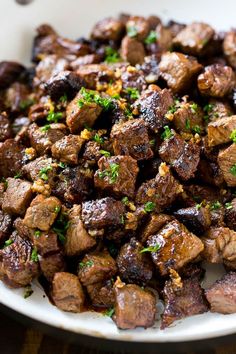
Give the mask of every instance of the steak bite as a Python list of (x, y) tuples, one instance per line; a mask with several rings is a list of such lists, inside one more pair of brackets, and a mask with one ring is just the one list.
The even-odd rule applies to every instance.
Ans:
[(128, 36), (126, 36), (122, 39), (121, 46), (121, 56), (123, 60), (128, 62), (132, 65), (134, 66), (137, 64), (141, 64), (144, 62), (145, 54), (145, 50), (143, 44), (136, 39)]
[(60, 210), (61, 206), (61, 202), (55, 197), (51, 197), (47, 198), (42, 195), (37, 195), (33, 200), (30, 205), (26, 212), (23, 223), (27, 226), (31, 228), (36, 228), (42, 231), (48, 231), (55, 220), (58, 214), (58, 209)]
[(193, 177), (197, 168), (198, 164), (200, 160), (200, 149), (198, 145), (191, 142), (187, 143), (177, 134), (172, 131), (172, 135), (170, 138), (166, 138), (160, 146), (159, 150), (159, 154), (162, 160), (171, 165), (181, 179), (185, 181)]
[(218, 145), (227, 143), (231, 141), (230, 134), (231, 136), (232, 131), (236, 129), (236, 115), (231, 116), (218, 119), (215, 121), (208, 124), (208, 129), (207, 127), (208, 135), (208, 143), (210, 147)]
[(16, 62), (10, 61), (1, 61), (0, 64), (0, 88), (1, 90), (6, 88), (10, 86), (11, 84), (17, 80), (19, 76), (25, 69), (22, 65)]
[(91, 248), (96, 245), (96, 240), (88, 234), (85, 228), (81, 219), (81, 207), (78, 205), (74, 205), (72, 209), (69, 212), (69, 226), (67, 230), (66, 237), (65, 245), (64, 246), (65, 252), (67, 256), (73, 256), (78, 255), (84, 252), (89, 250)]
[(236, 272), (230, 272), (225, 274), (222, 278), (218, 280), (207, 289), (205, 293), (207, 299), (210, 304), (210, 308), (211, 312), (216, 312), (224, 314), (230, 314), (236, 312)]
[(47, 281), (52, 282), (55, 274), (59, 272), (61, 272), (65, 271), (66, 266), (64, 257), (61, 251), (56, 253), (50, 254), (51, 253), (41, 256), (39, 259), (40, 268), (43, 275), (47, 280)]
[(109, 17), (108, 17), (96, 23), (92, 30), (91, 36), (92, 38), (97, 40), (108, 41), (113, 40), (111, 41), (116, 41), (120, 40), (125, 30), (124, 24), (119, 20)]
[(87, 254), (85, 256), (79, 264), (78, 276), (82, 284), (86, 286), (103, 281), (109, 279), (116, 274), (117, 270), (116, 262), (110, 255), (107, 251), (98, 252)]
[(111, 138), (113, 142), (113, 148), (115, 155), (129, 155), (133, 158), (137, 160), (148, 159), (152, 157), (153, 155), (150, 145), (148, 133), (144, 120), (140, 119), (136, 119), (134, 120), (130, 120), (126, 122), (121, 124), (117, 124), (113, 126), (111, 134)]
[(34, 86), (38, 87), (38, 86), (42, 88), (43, 90), (45, 84), (52, 76), (56, 75), (62, 71), (67, 70), (69, 65), (67, 60), (65, 58), (59, 57), (56, 55), (47, 55), (42, 59), (36, 67), (35, 76), (33, 82), (34, 82)]
[(101, 86), (102, 84), (106, 84), (114, 80), (114, 72), (107, 64), (101, 63), (99, 64), (93, 64), (81, 65), (76, 71), (76, 72), (81, 78), (85, 84), (85, 87), (92, 90), (96, 90), (97, 86)]
[(206, 48), (209, 42), (213, 39), (215, 32), (213, 28), (209, 25), (201, 22), (193, 22), (181, 30), (174, 39), (173, 43), (176, 47), (181, 49), (184, 53), (197, 56), (204, 54)]
[(173, 217), (171, 215), (163, 214), (152, 214), (149, 219), (147, 223), (141, 233), (140, 241), (143, 243), (144, 243), (147, 241), (148, 237), (155, 234), (160, 231), (161, 228), (166, 224), (172, 220), (173, 220)]
[(105, 307), (109, 308), (114, 306), (115, 300), (115, 295), (113, 287), (113, 281), (111, 280), (105, 280), (107, 281), (95, 283), (87, 286), (86, 289), (93, 306), (98, 307)]
[(235, 69), (236, 69), (236, 31), (234, 30), (232, 30), (226, 33), (224, 38), (223, 45), (224, 54), (227, 59), (227, 60), (231, 66)]
[(127, 243), (121, 247), (120, 251), (116, 260), (118, 268), (119, 273), (122, 279), (129, 283), (134, 283), (142, 285), (147, 283), (152, 277), (153, 266), (151, 260), (148, 255), (142, 252), (143, 248), (142, 244), (134, 238), (130, 238), (132, 239)]
[(125, 211), (124, 204), (121, 202), (109, 197), (105, 198), (99, 199), (93, 201), (89, 201), (82, 203), (82, 220), (84, 224), (87, 229), (101, 229), (107, 226), (114, 226), (122, 224), (122, 217)]
[(51, 185), (56, 174), (56, 166), (55, 162), (53, 162), (52, 158), (47, 157), (47, 155), (44, 155), (28, 163), (23, 166), (21, 171), (26, 177), (32, 181), (36, 181), (40, 178), (44, 180), (44, 181), (48, 181)]
[(78, 155), (81, 149), (83, 143), (83, 139), (76, 135), (72, 135), (70, 134), (57, 141), (51, 148), (52, 152), (52, 156), (57, 159), (64, 163), (72, 164), (73, 165), (77, 165), (78, 163)]
[(172, 91), (178, 93), (183, 91), (190, 87), (192, 81), (201, 70), (202, 69), (202, 65), (198, 63), (196, 59), (192, 57), (189, 57), (181, 53), (175, 52), (167, 52), (162, 55), (159, 65), (161, 76), (167, 83), (168, 87), (172, 89)]
[(142, 41), (147, 37), (149, 33), (150, 27), (148, 20), (141, 16), (131, 16), (126, 23), (126, 29), (128, 36), (133, 37), (135, 37), (137, 40)]
[(23, 179), (8, 178), (7, 181), (7, 188), (5, 192), (4, 191), (2, 206), (3, 211), (12, 215), (24, 215), (25, 212), (30, 203), (31, 200), (33, 196), (32, 188), (32, 184), (30, 182), (22, 180)]
[(20, 171), (23, 164), (23, 160), (24, 156), (25, 148), (20, 144), (13, 139), (8, 139), (1, 143), (0, 144), (0, 176), (5, 178), (10, 177), (14, 177)]
[(233, 115), (233, 111), (230, 105), (227, 101), (221, 101), (217, 99), (213, 98), (212, 97), (209, 101), (209, 102), (204, 108), (204, 110), (206, 114), (205, 118), (210, 120), (211, 121), (215, 121), (221, 118), (226, 117)]
[(204, 72), (198, 76), (198, 88), (202, 96), (206, 96), (217, 97), (221, 98), (227, 95), (232, 91), (235, 86), (235, 75), (233, 70), (231, 67), (218, 64), (213, 64), (205, 67)]
[(207, 231), (211, 224), (211, 214), (209, 208), (200, 206), (201, 207), (195, 206), (194, 207), (184, 208), (178, 210), (178, 211), (174, 212), (174, 216), (182, 223), (192, 232), (197, 235), (201, 236), (203, 233)]
[(85, 296), (81, 285), (79, 281), (78, 277), (73, 274), (65, 272), (59, 272), (54, 275), (52, 286), (52, 298), (56, 306), (60, 309), (64, 311), (72, 312), (77, 313), (82, 311), (85, 299)]
[(7, 237), (9, 237), (11, 229), (12, 223), (12, 218), (9, 214), (5, 213), (1, 210), (0, 211), (0, 246), (4, 240), (5, 241)]
[(203, 130), (203, 115), (204, 117), (203, 111), (200, 107), (200, 106), (195, 103), (190, 101), (191, 102), (188, 102), (184, 101), (179, 103), (178, 101), (173, 110), (176, 112), (171, 113), (167, 113), (170, 118), (173, 118), (173, 124), (175, 128), (180, 134), (184, 132), (189, 133), (191, 132), (194, 133), (198, 132), (198, 134), (202, 132)]
[(0, 142), (3, 142), (8, 139), (11, 138), (12, 134), (12, 130), (11, 128), (10, 121), (7, 116), (6, 114), (0, 114)]
[(113, 319), (119, 329), (132, 329), (138, 327), (142, 327), (147, 328), (153, 326), (155, 321), (156, 311), (156, 299), (154, 294), (149, 291), (143, 289), (135, 284), (130, 284), (126, 285), (120, 281), (115, 282), (115, 313)]
[[(177, 221), (173, 220), (163, 227), (157, 234), (153, 235), (148, 238), (147, 243), (148, 247), (155, 249), (151, 252), (152, 259), (162, 276), (167, 275), (170, 269), (178, 270), (188, 263), (195, 259), (203, 250), (204, 246), (201, 240), (193, 234), (187, 230), (185, 226)], [(158, 246), (157, 252), (155, 250)]]
[(40, 232), (39, 230), (35, 230), (37, 231), (34, 231), (33, 238), (31, 235), (31, 242), (32, 240), (34, 246), (37, 250), (39, 254), (43, 256), (54, 253), (58, 252), (60, 249), (58, 242), (58, 237), (56, 233), (51, 230), (47, 232)]
[(235, 231), (236, 231), (236, 198), (233, 198), (231, 202), (228, 209), (227, 207), (225, 210), (225, 221), (227, 226), (231, 229)]
[(136, 160), (129, 156), (118, 156), (106, 158), (104, 155), (98, 162), (99, 170), (96, 171), (94, 178), (95, 187), (106, 192), (110, 192), (116, 196), (127, 196), (132, 198), (134, 196), (136, 179), (139, 169)]
[(227, 148), (223, 150), (220, 150), (218, 157), (218, 164), (223, 175), (225, 181), (229, 187), (236, 187), (236, 144), (234, 143)]

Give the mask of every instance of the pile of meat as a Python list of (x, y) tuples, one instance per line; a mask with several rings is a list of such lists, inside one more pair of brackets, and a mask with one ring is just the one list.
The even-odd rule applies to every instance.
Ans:
[[(165, 25), (156, 15), (147, 18), (122, 14), (118, 19), (107, 18), (95, 24), (89, 39), (81, 38), (75, 41), (63, 38), (48, 25), (39, 26), (34, 42), (31, 67), (27, 68), (15, 62), (0, 62), (0, 278), (8, 287), (26, 287), (29, 296), (29, 285), (36, 277), (46, 285), (52, 302), (62, 311), (80, 312), (90, 309), (109, 315), (120, 329), (152, 326), (157, 316), (157, 296), (164, 302), (161, 326), (162, 330), (178, 319), (208, 311), (224, 313), (236, 313), (236, 118), (234, 114), (236, 107), (236, 30), (218, 34), (209, 24), (196, 22), (186, 25), (171, 21)], [(222, 263), (227, 274), (205, 291), (201, 286), (204, 273), (202, 261), (216, 264)]]

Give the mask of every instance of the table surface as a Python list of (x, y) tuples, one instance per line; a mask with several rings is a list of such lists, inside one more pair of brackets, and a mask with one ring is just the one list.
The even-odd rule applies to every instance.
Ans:
[[(3, 354), (112, 354), (112, 352), (93, 350), (83, 346), (68, 344), (59, 340), (58, 338), (53, 338), (41, 332), (31, 328), (28, 328), (5, 315), (0, 313), (0, 353)], [(236, 354), (236, 344), (219, 347), (213, 350), (202, 351), (202, 354)], [(191, 354), (200, 353), (195, 351), (197, 348), (193, 348), (190, 352), (182, 354)], [(120, 354), (137, 354), (135, 353), (122, 353)], [(158, 354), (158, 349), (156, 353)]]

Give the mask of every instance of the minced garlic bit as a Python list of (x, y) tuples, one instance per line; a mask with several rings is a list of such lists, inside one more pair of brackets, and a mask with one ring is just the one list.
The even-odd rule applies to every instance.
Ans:
[(36, 150), (34, 148), (30, 147), (31, 148), (26, 148), (25, 151), (25, 153), (30, 160), (34, 159), (35, 158), (37, 154), (36, 155)]
[(34, 192), (42, 194), (46, 196), (50, 196), (51, 192), (51, 189), (49, 185), (45, 183), (42, 179), (39, 179), (37, 180), (33, 183), (32, 190)]
[(93, 132), (92, 132), (87, 129), (84, 129), (82, 132), (81, 130), (80, 137), (85, 140), (90, 140), (93, 136)]
[(127, 68), (127, 72), (132, 73), (133, 73), (137, 72), (137, 68), (133, 66), (129, 65)]
[(175, 290), (178, 290), (182, 288), (183, 286), (183, 284), (181, 278), (177, 272), (173, 269), (171, 269), (169, 270), (170, 274), (170, 277), (172, 281), (173, 287), (174, 285)]
[(133, 213), (131, 212), (127, 212), (125, 215), (125, 229), (128, 230), (136, 230), (137, 226), (137, 216)]
[(156, 194), (156, 189), (152, 188), (149, 188), (146, 193), (148, 197), (151, 197)]
[(128, 202), (127, 207), (128, 205), (128, 208), (132, 211), (136, 211), (136, 207), (133, 202)]
[(159, 172), (160, 176), (165, 176), (169, 171), (169, 167), (165, 164), (167, 163), (162, 162), (159, 167)]
[(121, 288), (125, 286), (125, 283), (122, 282), (119, 276), (117, 276), (117, 280), (115, 282), (114, 286), (118, 288)]
[(102, 83), (98, 82), (96, 84), (96, 90), (99, 91), (104, 91), (108, 88), (108, 84), (106, 82)]
[(174, 117), (173, 113), (166, 113), (165, 116), (165, 118), (169, 120), (170, 121), (171, 121), (175, 118)]
[(107, 89), (106, 92), (108, 95), (112, 96), (119, 95), (122, 89), (122, 81), (120, 80), (116, 80), (115, 82), (110, 84)]
[(97, 229), (95, 230), (88, 230), (88, 234), (92, 237), (103, 236), (104, 232), (104, 229), (97, 230)]

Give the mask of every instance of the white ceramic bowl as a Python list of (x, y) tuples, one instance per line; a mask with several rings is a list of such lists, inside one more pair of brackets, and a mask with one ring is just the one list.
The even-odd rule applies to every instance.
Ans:
[[(204, 20), (219, 29), (225, 29), (235, 26), (236, 0), (224, 0), (223, 7), (219, 6), (216, 1), (206, 0), (115, 0), (36, 0), (28, 6), (20, 6), (15, 4), (14, 0), (0, 0), (0, 22), (1, 26), (0, 37), (0, 60), (8, 59), (13, 60), (19, 60), (27, 64), (30, 60), (32, 39), (34, 34), (34, 30), (40, 23), (51, 23), (59, 33), (72, 38), (77, 38), (88, 33), (95, 21), (109, 15), (116, 15), (122, 12), (144, 15), (156, 14), (167, 20), (171, 18), (179, 21), (190, 22), (194, 20)], [(91, 313), (71, 314), (63, 312), (51, 305), (38, 283), (33, 284), (34, 294), (28, 299), (23, 298), (23, 290), (10, 290), (0, 282), (0, 303), (29, 317), (58, 328), (63, 328), (78, 333), (91, 335), (98, 337), (130, 341), (155, 342), (176, 342), (211, 338), (236, 332), (236, 315), (224, 315), (208, 313), (188, 318), (175, 324), (164, 331), (160, 331), (158, 322), (155, 327), (147, 330), (141, 329), (122, 331), (118, 329), (111, 319), (100, 314)], [(209, 267), (206, 283), (210, 284), (222, 274), (222, 269), (218, 267)]]

